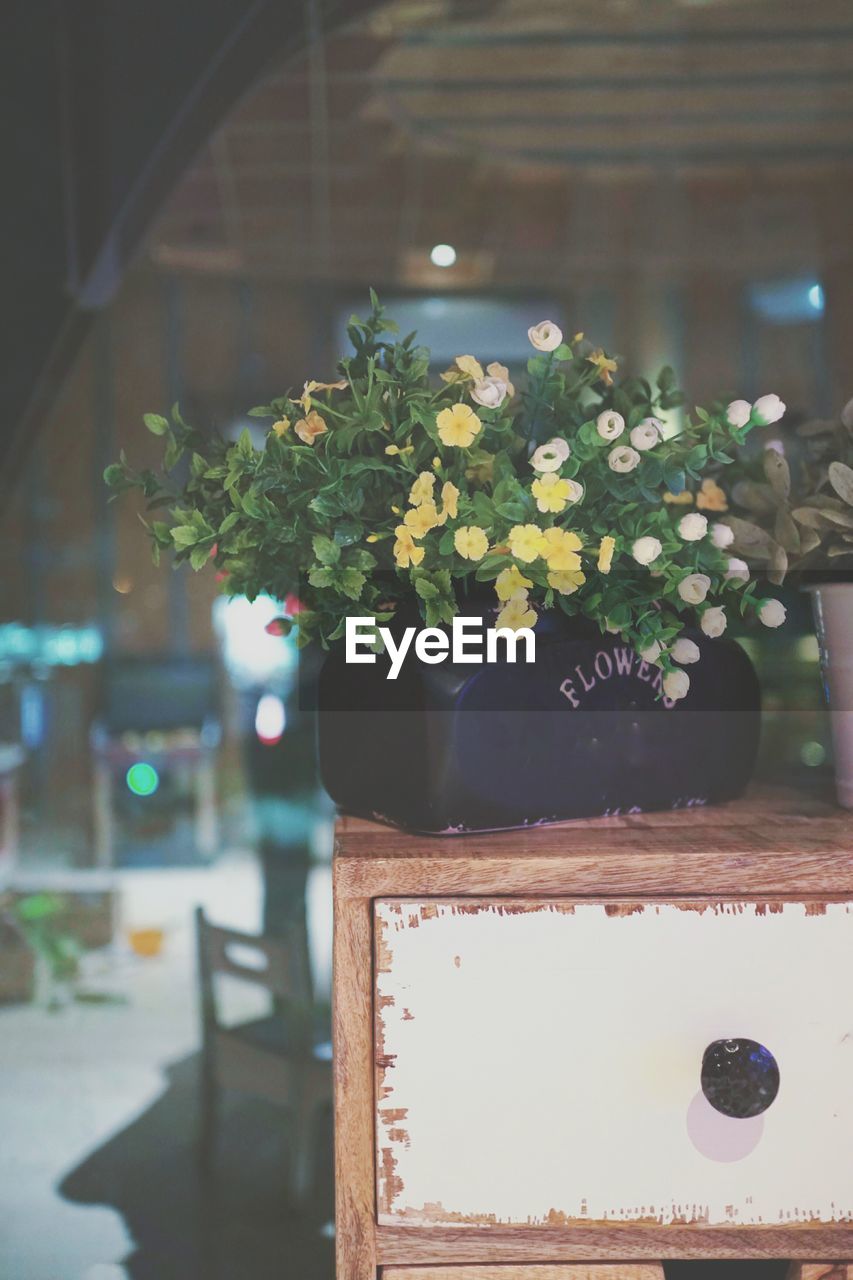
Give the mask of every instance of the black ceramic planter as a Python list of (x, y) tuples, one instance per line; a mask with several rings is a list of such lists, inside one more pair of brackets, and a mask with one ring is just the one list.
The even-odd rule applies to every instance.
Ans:
[(346, 665), (342, 653), (330, 653), (321, 672), (319, 748), (322, 779), (333, 800), (348, 812), (391, 822), (412, 830), (449, 835), (554, 822), (571, 818), (701, 805), (735, 798), (746, 786), (753, 770), (759, 739), (759, 684), (749, 659), (735, 642), (690, 633), (701, 649), (701, 661), (689, 667), (691, 686), (687, 697), (674, 704), (656, 697), (657, 669), (642, 662), (617, 636), (602, 636), (590, 624), (553, 612), (539, 618), (534, 664), (426, 665), (409, 656), (397, 681), (385, 680), (387, 658), (371, 666)]

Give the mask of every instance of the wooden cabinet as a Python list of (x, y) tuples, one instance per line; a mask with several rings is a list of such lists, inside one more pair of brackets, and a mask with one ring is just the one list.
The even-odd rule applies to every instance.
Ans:
[[(484, 1279), (502, 1266), (551, 1269), (668, 1257), (849, 1257), (853, 1252), (853, 836), (849, 815), (817, 800), (782, 793), (758, 795), (719, 809), (599, 820), (532, 831), (452, 840), (420, 839), (349, 818), (339, 824), (336, 854), (336, 1093), (339, 1280), (365, 1280), (381, 1270), (431, 1277), (456, 1266)], [(718, 1091), (714, 1075), (741, 1044), (762, 1050), (732, 1096)]]

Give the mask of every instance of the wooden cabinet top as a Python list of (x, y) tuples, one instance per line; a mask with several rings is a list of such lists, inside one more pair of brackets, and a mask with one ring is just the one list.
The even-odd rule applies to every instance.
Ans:
[(337, 822), (335, 844), (337, 890), (351, 897), (399, 894), (565, 893), (581, 895), (689, 895), (836, 896), (853, 895), (853, 814), (833, 803), (831, 792), (755, 787), (739, 800), (723, 805), (579, 820), (512, 831), (448, 837), (413, 835), (379, 823), (343, 815)]

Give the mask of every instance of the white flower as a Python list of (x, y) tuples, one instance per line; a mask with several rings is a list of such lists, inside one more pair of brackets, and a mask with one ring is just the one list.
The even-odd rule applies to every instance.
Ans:
[(710, 588), (710, 579), (707, 575), (700, 573), (693, 573), (682, 578), (678, 585), (678, 593), (682, 600), (689, 605), (697, 605), (704, 601)]
[(531, 343), (537, 350), (548, 352), (555, 350), (562, 343), (563, 335), (559, 327), (551, 321), (546, 320), (528, 329), (528, 336)]
[(773, 598), (769, 598), (764, 600), (759, 610), (759, 619), (766, 626), (770, 628), (775, 628), (780, 626), (785, 622), (786, 616), (786, 607), (779, 601)]
[(490, 376), (474, 382), (471, 392), (472, 399), (477, 403), (486, 408), (498, 408), (503, 402), (507, 395), (508, 389), (506, 382), (499, 378)]
[(650, 664), (655, 664), (661, 655), (662, 649), (660, 644), (657, 640), (653, 640), (646, 648), (638, 651), (640, 658)]
[(584, 488), (581, 483), (572, 479), (565, 481), (569, 486), (569, 495), (568, 499), (569, 503), (576, 503), (584, 496)]
[(678, 524), (678, 534), (684, 540), (690, 542), (698, 541), (704, 538), (707, 532), (708, 524), (707, 518), (699, 512), (691, 512), (682, 517)]
[(635, 561), (642, 565), (649, 565), (661, 555), (662, 545), (658, 539), (652, 536), (643, 536), (633, 542), (631, 553)]
[(761, 397), (752, 405), (752, 415), (757, 425), (762, 426), (771, 424), (781, 419), (786, 410), (786, 405), (775, 392)]
[(507, 392), (510, 397), (515, 396), (515, 389), (510, 379), (508, 367), (497, 362), (492, 362), (486, 366), (486, 375), (490, 376), (506, 384)]
[(638, 451), (646, 451), (654, 447), (662, 437), (663, 424), (657, 419), (653, 417), (647, 417), (631, 430), (630, 437), (631, 443)]
[(663, 691), (666, 697), (674, 701), (684, 698), (689, 691), (690, 681), (688, 674), (681, 670), (666, 673), (663, 679)]
[(734, 539), (734, 533), (730, 526), (722, 522), (716, 522), (712, 525), (711, 532), (711, 540), (714, 546), (720, 549), (725, 549), (733, 543)]
[(711, 638), (717, 638), (723, 634), (727, 625), (727, 620), (724, 608), (717, 606), (706, 608), (700, 619), (700, 627), (704, 634)]
[(752, 406), (748, 401), (740, 399), (734, 401), (729, 404), (726, 410), (726, 419), (729, 425), (736, 428), (742, 428), (749, 422), (752, 412)]
[(749, 582), (749, 568), (745, 561), (736, 557), (729, 557), (727, 569), (725, 573), (725, 579), (730, 581), (735, 580), (739, 580), (745, 582)]
[(685, 637), (679, 637), (675, 642), (672, 648), (671, 654), (674, 661), (681, 664), (691, 664), (699, 661), (701, 655), (698, 645), (693, 641)]
[(541, 473), (557, 471), (570, 455), (570, 447), (567, 442), (560, 438), (553, 438), (546, 443), (538, 447), (531, 457), (530, 462), (533, 469)]
[(608, 463), (613, 472), (626, 473), (633, 471), (641, 461), (640, 454), (635, 450), (626, 446), (619, 446), (609, 452)]
[(596, 428), (600, 436), (605, 440), (612, 441), (618, 438), (624, 432), (625, 424), (623, 416), (615, 411), (605, 411), (598, 415), (596, 422)]

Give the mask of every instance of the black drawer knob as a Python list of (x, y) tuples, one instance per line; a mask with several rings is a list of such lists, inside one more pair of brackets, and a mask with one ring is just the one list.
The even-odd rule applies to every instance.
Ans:
[(765, 1047), (756, 1041), (744, 1038), (714, 1040), (703, 1054), (701, 1073), (701, 1089), (710, 1105), (723, 1114), (733, 1118), (743, 1119), (756, 1116), (767, 1110), (776, 1098), (780, 1082), (779, 1068), (773, 1054)]

